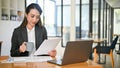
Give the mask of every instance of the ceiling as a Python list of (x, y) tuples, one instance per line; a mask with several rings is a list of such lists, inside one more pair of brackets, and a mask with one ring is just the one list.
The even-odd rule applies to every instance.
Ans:
[(112, 7), (116, 9), (120, 9), (120, 0), (106, 0), (107, 3)]

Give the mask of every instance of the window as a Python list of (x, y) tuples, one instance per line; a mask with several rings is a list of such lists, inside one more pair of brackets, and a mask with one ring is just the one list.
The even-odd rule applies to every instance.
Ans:
[(31, 3), (38, 3), (42, 9), (43, 11), (42, 15), (41, 16), (42, 21), (47, 30), (48, 34), (48, 36), (61, 36), (61, 32), (60, 29), (59, 31), (60, 27), (58, 23), (62, 23), (60, 22), (57, 23), (57, 21), (60, 17), (60, 14), (58, 16), (57, 13), (58, 15), (57, 11), (60, 13), (62, 12), (58, 11), (59, 9), (60, 11), (59, 7), (61, 7), (55, 3), (57, 2), (53, 0), (27, 0), (27, 5), (29, 5)]

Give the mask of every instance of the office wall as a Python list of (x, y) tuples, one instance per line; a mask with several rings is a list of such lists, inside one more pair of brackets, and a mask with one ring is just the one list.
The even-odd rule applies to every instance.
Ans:
[(18, 27), (21, 23), (22, 22), (14, 21), (0, 21), (0, 41), (3, 41), (2, 45), (1, 54), (2, 55), (10, 55), (11, 43), (11, 39), (12, 33), (14, 29), (14, 28)]

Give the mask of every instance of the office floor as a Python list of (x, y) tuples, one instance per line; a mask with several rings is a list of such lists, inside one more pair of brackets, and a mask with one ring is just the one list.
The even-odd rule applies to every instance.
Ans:
[[(113, 68), (120, 68), (120, 54), (116, 54), (116, 52), (114, 52), (114, 57), (115, 67)], [(106, 60), (106, 64), (100, 64), (103, 65), (103, 68), (112, 68), (111, 59), (110, 61), (110, 56), (106, 56)], [(105, 57), (105, 56), (102, 56), (103, 62)]]

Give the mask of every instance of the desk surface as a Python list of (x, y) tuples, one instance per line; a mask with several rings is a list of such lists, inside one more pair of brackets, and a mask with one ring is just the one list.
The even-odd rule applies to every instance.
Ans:
[(100, 43), (104, 41), (106, 41), (105, 37), (104, 39), (94, 39), (93, 42), (96, 43)]
[(113, 36), (120, 36), (120, 34), (113, 34)]
[[(70, 64), (68, 65), (60, 66), (46, 62), (20, 62), (8, 63), (4, 63), (0, 62), (0, 68), (102, 68), (102, 65), (100, 65), (96, 63), (94, 63), (94, 62), (89, 60), (89, 61), (81, 63)], [(0, 59), (1, 61), (6, 59), (9, 57), (5, 56), (0, 56)]]
[(76, 39), (77, 41), (82, 40), (93, 40), (93, 43), (97, 43), (101, 42), (106, 41), (106, 38), (82, 38), (80, 39)]

